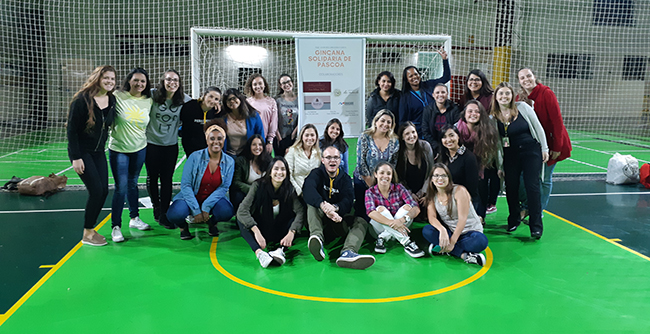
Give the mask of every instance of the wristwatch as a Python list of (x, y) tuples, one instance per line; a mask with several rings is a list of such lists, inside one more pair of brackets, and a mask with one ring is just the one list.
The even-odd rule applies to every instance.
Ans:
[(404, 216), (405, 222), (405, 223), (409, 223), (413, 220), (412, 219), (410, 216), (406, 215)]

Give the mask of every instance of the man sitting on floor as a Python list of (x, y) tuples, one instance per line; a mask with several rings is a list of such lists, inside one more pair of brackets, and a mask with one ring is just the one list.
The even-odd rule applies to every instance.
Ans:
[(364, 240), (368, 224), (363, 218), (347, 215), (352, 208), (354, 195), (351, 177), (346, 173), (339, 170), (341, 159), (340, 151), (332, 145), (323, 150), (321, 167), (312, 170), (306, 179), (303, 186), (303, 198), (307, 205), (307, 216), (310, 235), (308, 242), (308, 247), (311, 253), (317, 261), (322, 261), (325, 257), (323, 246), (324, 235), (323, 230), (324, 224), (330, 225), (337, 235), (346, 237), (340, 256), (336, 262), (339, 267), (358, 269), (366, 269), (375, 263), (375, 257), (368, 255), (359, 255), (358, 252)]

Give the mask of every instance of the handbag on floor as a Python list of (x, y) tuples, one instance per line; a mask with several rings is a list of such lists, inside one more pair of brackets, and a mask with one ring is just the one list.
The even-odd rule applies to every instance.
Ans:
[(608, 163), (606, 183), (620, 184), (639, 183), (639, 165), (637, 159), (630, 155), (622, 155), (618, 153), (615, 153)]
[(62, 189), (66, 186), (67, 180), (67, 176), (58, 176), (53, 173), (47, 177), (39, 176), (33, 176), (23, 180), (18, 183), (17, 187), (19, 193), (23, 195), (40, 196), (48, 194), (52, 194)]
[(646, 163), (640, 168), (640, 183), (644, 185), (646, 189), (647, 188), (650, 189), (650, 164)]

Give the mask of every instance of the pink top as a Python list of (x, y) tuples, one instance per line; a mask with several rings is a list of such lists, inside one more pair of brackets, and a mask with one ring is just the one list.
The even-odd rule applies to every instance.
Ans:
[(256, 109), (259, 113), (263, 124), (264, 132), (266, 135), (266, 143), (272, 143), (276, 135), (277, 130), (278, 126), (278, 115), (277, 102), (272, 98), (267, 96), (262, 99), (256, 99), (253, 97), (248, 97), (247, 102)]

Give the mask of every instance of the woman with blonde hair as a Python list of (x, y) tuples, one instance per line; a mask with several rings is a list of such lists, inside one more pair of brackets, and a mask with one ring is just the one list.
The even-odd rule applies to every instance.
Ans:
[(353, 173), (355, 197), (355, 214), (369, 221), (365, 208), (364, 202), (366, 190), (375, 184), (375, 180), (373, 176), (372, 172), (377, 164), (383, 160), (395, 165), (397, 161), (397, 153), (399, 149), (399, 141), (394, 132), (396, 121), (392, 112), (386, 109), (382, 109), (376, 114), (370, 128), (364, 131), (360, 136), (357, 143), (357, 165)]
[(321, 154), (318, 139), (318, 132), (316, 128), (313, 124), (305, 124), (302, 128), (294, 144), (289, 148), (288, 152), (285, 156), (290, 172), (290, 180), (298, 196), (302, 196), (303, 185), (306, 178), (312, 170), (319, 167), (321, 163)]
[(95, 69), (79, 91), (74, 96), (70, 106), (67, 125), (68, 153), (73, 168), (85, 185), (89, 195), (86, 203), (84, 219), (84, 230), (82, 240), (83, 244), (94, 246), (102, 246), (107, 244), (106, 239), (94, 230), (95, 225), (108, 194), (108, 167), (105, 152), (105, 146), (109, 131), (115, 116), (115, 110), (116, 100), (112, 93), (115, 87), (115, 69), (111, 66), (100, 66)]
[(543, 230), (540, 194), (540, 176), (542, 172), (543, 164), (549, 157), (549, 151), (544, 130), (532, 108), (527, 103), (514, 101), (515, 95), (511, 85), (505, 82), (498, 85), (493, 96), (491, 115), (497, 119), (499, 133), (502, 141), (504, 157), (503, 162), (503, 171), (505, 175), (506, 195), (509, 208), (508, 227), (508, 232), (514, 232), (521, 222), (519, 202), (519, 195), (520, 177), (523, 171), (524, 184), (528, 198), (529, 222), (531, 237), (537, 239), (541, 238)]

